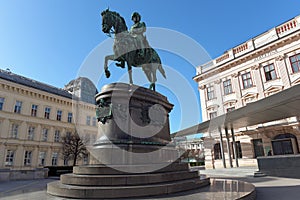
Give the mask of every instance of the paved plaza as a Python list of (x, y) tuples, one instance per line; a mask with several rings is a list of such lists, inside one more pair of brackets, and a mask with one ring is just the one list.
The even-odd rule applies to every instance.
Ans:
[[(254, 172), (258, 169), (249, 167), (242, 167), (238, 168), (233, 168), (210, 170), (202, 170), (200, 167), (200, 173), (205, 174), (217, 180), (224, 180), (224, 179), (244, 181), (254, 184), (256, 188), (257, 196), (257, 200), (294, 200), (299, 199), (300, 183), (300, 179), (283, 178), (267, 176), (263, 177), (253, 177)], [(0, 199), (11, 200), (39, 200), (43, 199), (52, 200), (56, 200), (67, 199), (65, 198), (60, 198), (51, 196), (46, 194), (46, 184), (53, 181), (57, 181), (58, 177), (51, 178), (40, 180), (12, 181), (8, 182), (0, 182)], [(138, 199), (168, 200), (178, 200), (184, 199), (191, 200), (212, 199), (208, 196), (213, 192), (202, 187), (201, 189), (159, 197), (139, 198)], [(218, 191), (214, 198), (222, 199), (223, 192)], [(230, 197), (235, 197), (227, 194), (226, 199), (233, 199)], [(198, 170), (199, 168), (193, 169)]]
[(257, 200), (299, 200), (300, 183), (300, 179), (285, 178), (279, 177), (273, 177), (269, 176), (261, 177), (254, 177), (253, 174), (258, 169), (249, 167), (241, 167), (239, 168), (231, 168), (212, 170), (199, 170), (203, 173), (209, 176), (217, 178), (222, 178), (240, 180), (248, 182), (253, 184), (256, 188), (257, 196)]

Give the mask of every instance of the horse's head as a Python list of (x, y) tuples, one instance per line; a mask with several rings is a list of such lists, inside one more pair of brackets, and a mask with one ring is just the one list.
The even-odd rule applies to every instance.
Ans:
[(114, 28), (114, 33), (117, 34), (128, 30), (127, 29), (126, 23), (123, 17), (121, 17), (118, 13), (113, 11), (109, 11), (109, 9), (107, 9), (101, 13), (102, 19), (102, 31), (105, 33), (110, 34), (111, 29)]
[(113, 25), (113, 14), (110, 10), (109, 12), (109, 9), (107, 9), (101, 13), (102, 19), (102, 31), (105, 33), (109, 33)]

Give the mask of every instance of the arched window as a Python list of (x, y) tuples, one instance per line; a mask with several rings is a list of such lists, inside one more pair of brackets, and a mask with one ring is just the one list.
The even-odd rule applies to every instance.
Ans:
[(295, 135), (288, 133), (284, 133), (286, 134), (280, 134), (274, 137), (274, 138), (272, 141), (273, 154), (276, 155), (281, 155), (298, 153), (299, 151), (299, 149), (297, 141), (297, 137)]

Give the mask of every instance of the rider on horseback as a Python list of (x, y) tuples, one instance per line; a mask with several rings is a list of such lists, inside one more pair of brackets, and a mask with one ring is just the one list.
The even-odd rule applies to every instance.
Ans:
[[(146, 25), (145, 23), (140, 21), (141, 20), (141, 16), (138, 12), (134, 12), (131, 17), (131, 18), (134, 23), (131, 28), (129, 32), (130, 34), (134, 39), (135, 47), (137, 51), (138, 55), (138, 60), (142, 61), (145, 55), (145, 48), (149, 47), (148, 46), (148, 43), (143, 33), (146, 31)], [(125, 63), (122, 59), (120, 63), (116, 63), (117, 66), (124, 68), (125, 67)]]
[(131, 18), (134, 23), (131, 28), (129, 32), (135, 39), (138, 52), (138, 55), (142, 58), (143, 58), (145, 53), (144, 52), (145, 45), (144, 44), (145, 37), (143, 34), (146, 30), (146, 25), (144, 22), (140, 22), (141, 18), (140, 14), (138, 12), (134, 12), (132, 15), (132, 18)]
[(132, 19), (135, 23), (132, 27), (130, 31), (128, 31), (125, 20), (119, 13), (111, 11), (107, 9), (101, 13), (102, 19), (102, 31), (107, 34), (111, 33), (111, 29), (113, 28), (115, 35), (113, 49), (114, 54), (105, 56), (104, 67), (105, 74), (108, 79), (110, 76), (110, 72), (108, 69), (108, 61), (111, 60), (118, 62), (117, 65), (124, 68), (125, 66), (125, 61), (127, 64), (127, 69), (129, 77), (129, 83), (133, 85), (132, 72), (132, 67), (141, 67), (146, 76), (150, 83), (149, 88), (155, 91), (155, 83), (157, 80), (156, 73), (157, 69), (165, 79), (166, 75), (161, 63), (161, 60), (157, 52), (151, 47), (143, 34), (146, 30), (145, 23), (139, 21), (142, 19), (138, 13), (133, 13)]

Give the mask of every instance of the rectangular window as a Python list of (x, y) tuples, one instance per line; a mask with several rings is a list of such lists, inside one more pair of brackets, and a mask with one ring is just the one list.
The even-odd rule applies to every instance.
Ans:
[(68, 166), (68, 162), (69, 162), (68, 158), (65, 158), (64, 161), (64, 166)]
[(231, 107), (226, 109), (227, 113), (232, 111), (235, 110), (235, 107)]
[(254, 152), (254, 158), (261, 156), (264, 156), (264, 152), (262, 139), (253, 139), (252, 141)]
[(35, 127), (31, 126), (29, 126), (28, 131), (28, 140), (34, 140), (34, 135)]
[(96, 126), (97, 125), (97, 121), (96, 117), (93, 117), (92, 120), (92, 126)]
[(6, 155), (5, 165), (10, 166), (12, 166), (14, 161), (14, 157), (15, 151), (11, 150), (7, 150)]
[(72, 113), (68, 113), (68, 123), (72, 123)]
[(49, 119), (50, 115), (51, 109), (50, 107), (46, 107), (45, 110), (44, 117), (45, 119)]
[(42, 131), (42, 139), (41, 137), (42, 141), (47, 141), (48, 137), (48, 129), (46, 128), (45, 127)]
[(25, 151), (24, 160), (24, 165), (31, 165), (32, 151)]
[(249, 88), (253, 86), (250, 72), (243, 74), (242, 77), (243, 85), (244, 89)]
[(61, 110), (57, 110), (57, 120), (60, 121), (61, 121), (62, 115), (62, 111)]
[(86, 121), (86, 125), (90, 125), (91, 121), (91, 117), (89, 116), (87, 116)]
[(89, 165), (89, 159), (88, 155), (84, 155), (83, 158), (83, 164), (87, 165), (88, 163)]
[(293, 73), (299, 72), (300, 70), (300, 54), (296, 54), (298, 55), (291, 56), (290, 59), (289, 57), (292, 68)]
[(216, 117), (217, 117), (217, 112), (211, 112), (213, 113), (209, 113), (210, 119), (212, 119)]
[(37, 116), (37, 112), (38, 106), (33, 104), (32, 103), (31, 116), (36, 117)]
[(66, 132), (66, 138), (70, 138), (71, 136), (71, 132)]
[(0, 110), (3, 110), (4, 100), (6, 100), (2, 97), (0, 97)]
[(18, 138), (18, 131), (19, 125), (17, 124), (12, 124), (11, 134), (11, 138)]
[(21, 101), (16, 101), (15, 107), (14, 108), (14, 112), (17, 113), (21, 113), (22, 103)]
[[(242, 150), (240, 141), (236, 141), (235, 143), (236, 143), (237, 156), (238, 158), (242, 158)], [(232, 141), (231, 143), (233, 151), (234, 153), (234, 146)], [(233, 157), (235, 160), (235, 156), (233, 152)]]
[(233, 93), (232, 89), (231, 80), (230, 78), (229, 80), (227, 80), (223, 82), (224, 94), (227, 95)]
[(265, 65), (264, 70), (266, 81), (268, 81), (273, 80), (277, 78), (276, 72), (273, 64), (271, 64), (266, 66)]
[(54, 152), (56, 153), (52, 153), (52, 158), (51, 162), (52, 166), (57, 166), (58, 157), (58, 153)]
[(215, 160), (222, 159), (222, 156), (220, 143), (216, 143), (214, 146), (214, 158)]
[(210, 100), (214, 98), (214, 87), (213, 86), (209, 86), (208, 88), (207, 86), (207, 99)]
[(55, 130), (54, 138), (54, 142), (59, 142), (60, 138), (60, 130)]
[(46, 153), (47, 152), (39, 152), (39, 164), (40, 166), (44, 166), (45, 165)]

